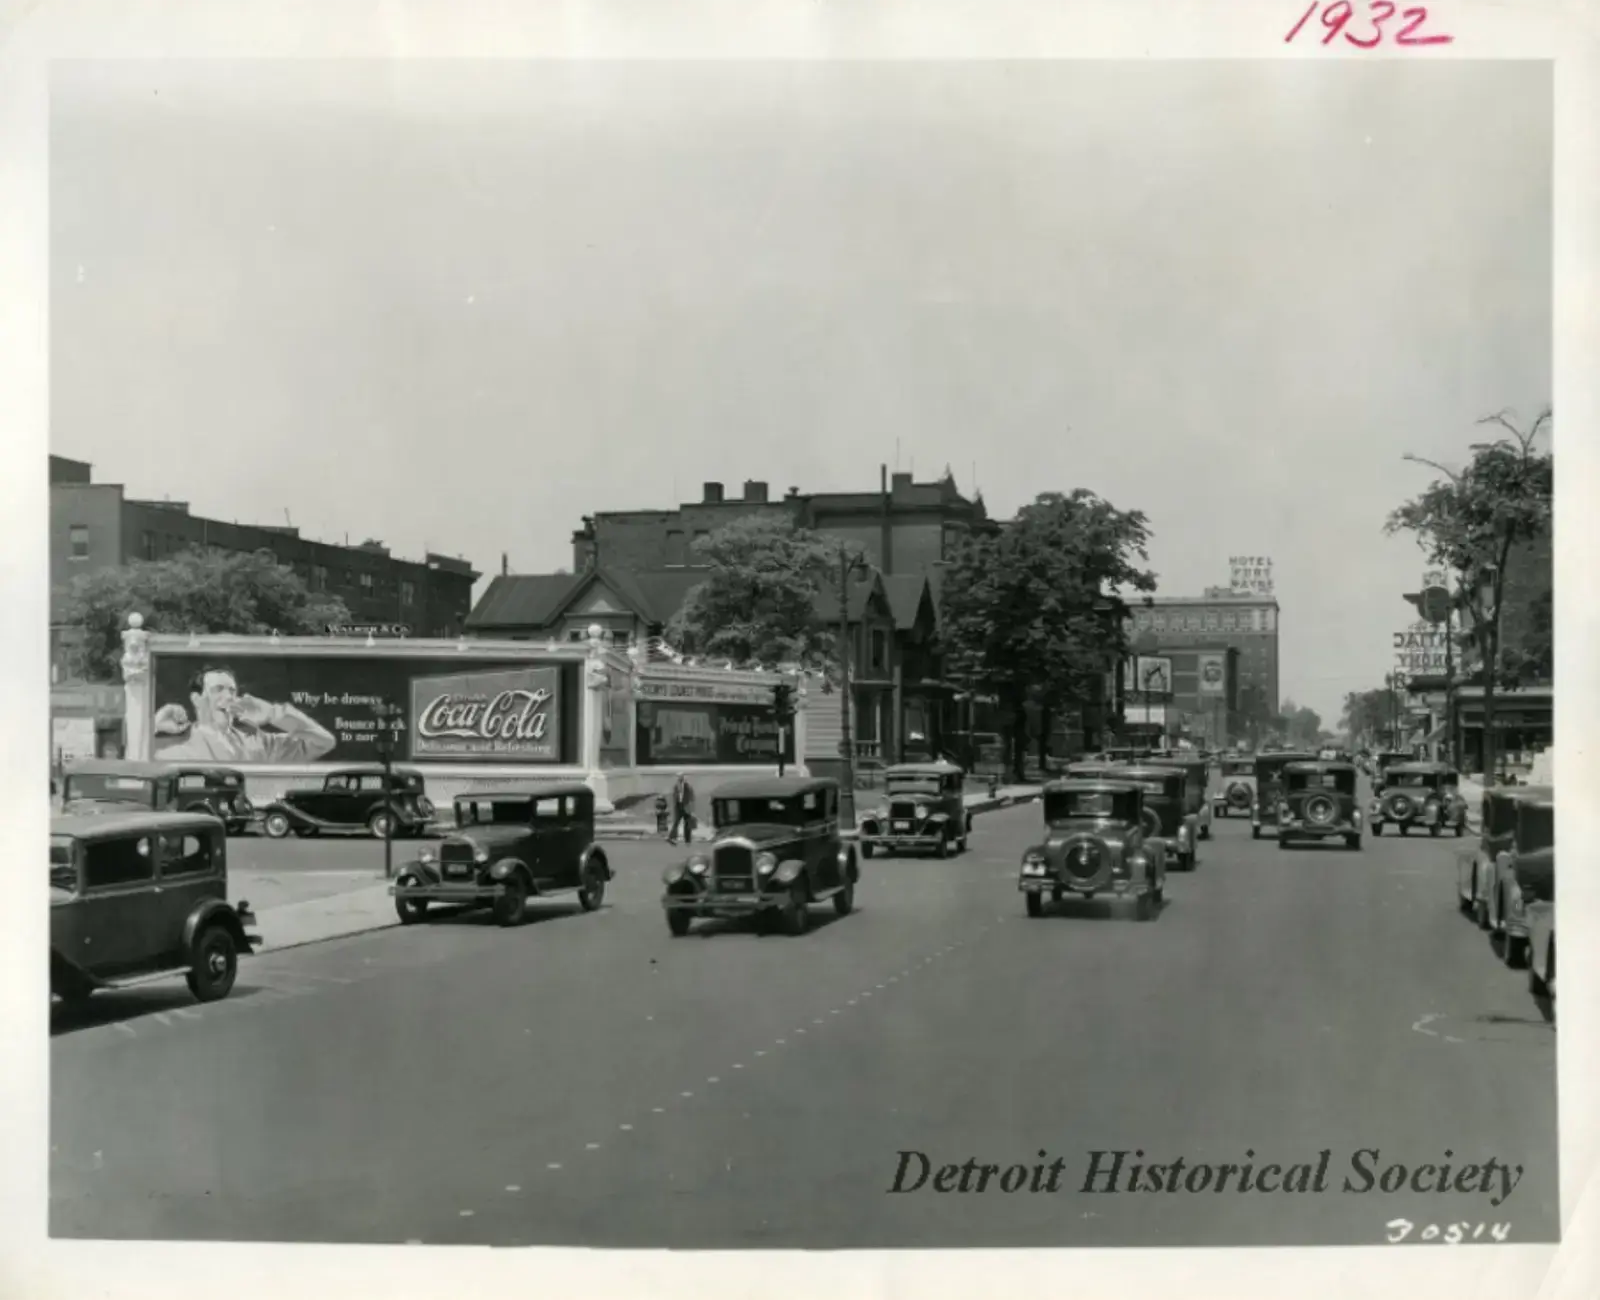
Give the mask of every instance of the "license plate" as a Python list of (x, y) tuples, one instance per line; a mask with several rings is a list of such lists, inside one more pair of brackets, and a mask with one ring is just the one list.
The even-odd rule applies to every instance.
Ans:
[(908, 822), (901, 821), (893, 822), (892, 829), (895, 833), (910, 833), (911, 827)]
[(468, 878), (471, 874), (471, 868), (464, 865), (455, 865), (447, 868), (446, 875), (452, 878)]
[(751, 888), (751, 880), (742, 878), (719, 879), (718, 886), (721, 893), (741, 893), (748, 892)]

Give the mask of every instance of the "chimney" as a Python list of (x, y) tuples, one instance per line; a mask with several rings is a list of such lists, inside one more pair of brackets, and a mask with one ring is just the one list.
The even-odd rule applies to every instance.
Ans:
[(703, 487), (703, 503), (712, 504), (723, 502), (723, 484), (719, 482), (704, 482)]
[(744, 501), (748, 503), (766, 503), (768, 499), (768, 484), (763, 481), (746, 480), (744, 486)]
[(508, 553), (502, 552), (502, 561), (501, 574), (504, 576), (509, 574), (509, 568)]
[(893, 559), (893, 542), (891, 512), (891, 496), (888, 485), (888, 466), (880, 463), (880, 542), (879, 555), (883, 573), (895, 573)]

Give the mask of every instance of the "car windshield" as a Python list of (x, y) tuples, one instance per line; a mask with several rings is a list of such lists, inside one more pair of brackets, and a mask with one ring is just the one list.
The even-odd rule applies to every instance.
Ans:
[(1386, 784), (1393, 788), (1410, 788), (1415, 789), (1430, 788), (1436, 784), (1436, 778), (1433, 774), (1425, 773), (1392, 772), (1387, 775)]
[(916, 795), (935, 796), (940, 793), (940, 782), (937, 776), (891, 776), (886, 781), (886, 793), (891, 796), (898, 795)]
[(1253, 776), (1255, 770), (1253, 761), (1236, 761), (1228, 761), (1223, 764), (1223, 773), (1228, 776)]
[(154, 803), (155, 782), (148, 778), (127, 775), (101, 774), (83, 775), (69, 774), (66, 780), (66, 799), (93, 799)]
[(1177, 783), (1148, 778), (1135, 780), (1130, 782), (1145, 792), (1146, 802), (1158, 798), (1170, 798), (1175, 796), (1177, 789)]
[(1330, 772), (1319, 772), (1315, 773), (1288, 773), (1287, 783), (1289, 790), (1325, 790), (1348, 793), (1354, 790), (1354, 773)]
[(1057, 822), (1078, 819), (1102, 819), (1116, 816), (1118, 795), (1115, 791), (1073, 790), (1047, 792), (1044, 799), (1044, 814), (1047, 822)]
[(799, 826), (817, 819), (819, 812), (817, 804), (819, 796), (808, 796), (813, 806), (808, 809), (800, 798), (740, 798), (718, 799), (713, 801), (714, 822), (717, 827), (756, 823), (764, 823)]
[(70, 891), (76, 888), (76, 871), (74, 863), (73, 841), (68, 837), (52, 837), (50, 845), (50, 887)]
[(526, 826), (531, 820), (531, 801), (526, 799), (463, 799), (456, 802), (456, 821), (461, 825), (517, 824)]
[(1517, 833), (1517, 845), (1519, 852), (1526, 853), (1554, 846), (1553, 805), (1524, 805), (1519, 809)]

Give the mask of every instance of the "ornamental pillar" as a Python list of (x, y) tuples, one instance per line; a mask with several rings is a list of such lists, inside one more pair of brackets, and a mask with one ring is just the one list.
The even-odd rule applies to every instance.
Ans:
[(586, 781), (595, 792), (596, 813), (609, 813), (614, 809), (608, 798), (608, 782), (600, 763), (604, 711), (609, 683), (609, 672), (605, 659), (604, 630), (599, 624), (592, 624), (587, 631), (587, 654), (583, 675), (580, 764), (584, 768)]
[(147, 761), (151, 758), (151, 742), (150, 725), (153, 712), (153, 684), (150, 670), (149, 633), (143, 629), (142, 614), (134, 612), (128, 615), (128, 628), (121, 634), (124, 648), (121, 663), (124, 692), (125, 757), (130, 760)]
[(802, 674), (797, 679), (791, 698), (793, 709), (793, 716), (790, 724), (793, 732), (794, 752), (793, 770), (796, 775), (809, 776), (809, 771), (806, 764), (806, 746), (808, 729), (807, 712), (807, 696), (806, 677)]

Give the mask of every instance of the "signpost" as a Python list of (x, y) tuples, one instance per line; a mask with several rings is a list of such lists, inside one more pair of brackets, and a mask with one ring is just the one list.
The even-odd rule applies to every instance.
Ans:
[[(403, 716), (402, 707), (385, 697), (372, 708), (378, 724), (376, 743), (383, 768), (384, 797), (387, 805), (392, 799), (392, 766), (395, 747), (394, 722)], [(392, 877), (392, 846), (394, 826), (393, 812), (391, 808), (386, 811), (384, 822), (384, 873), (386, 880)]]

